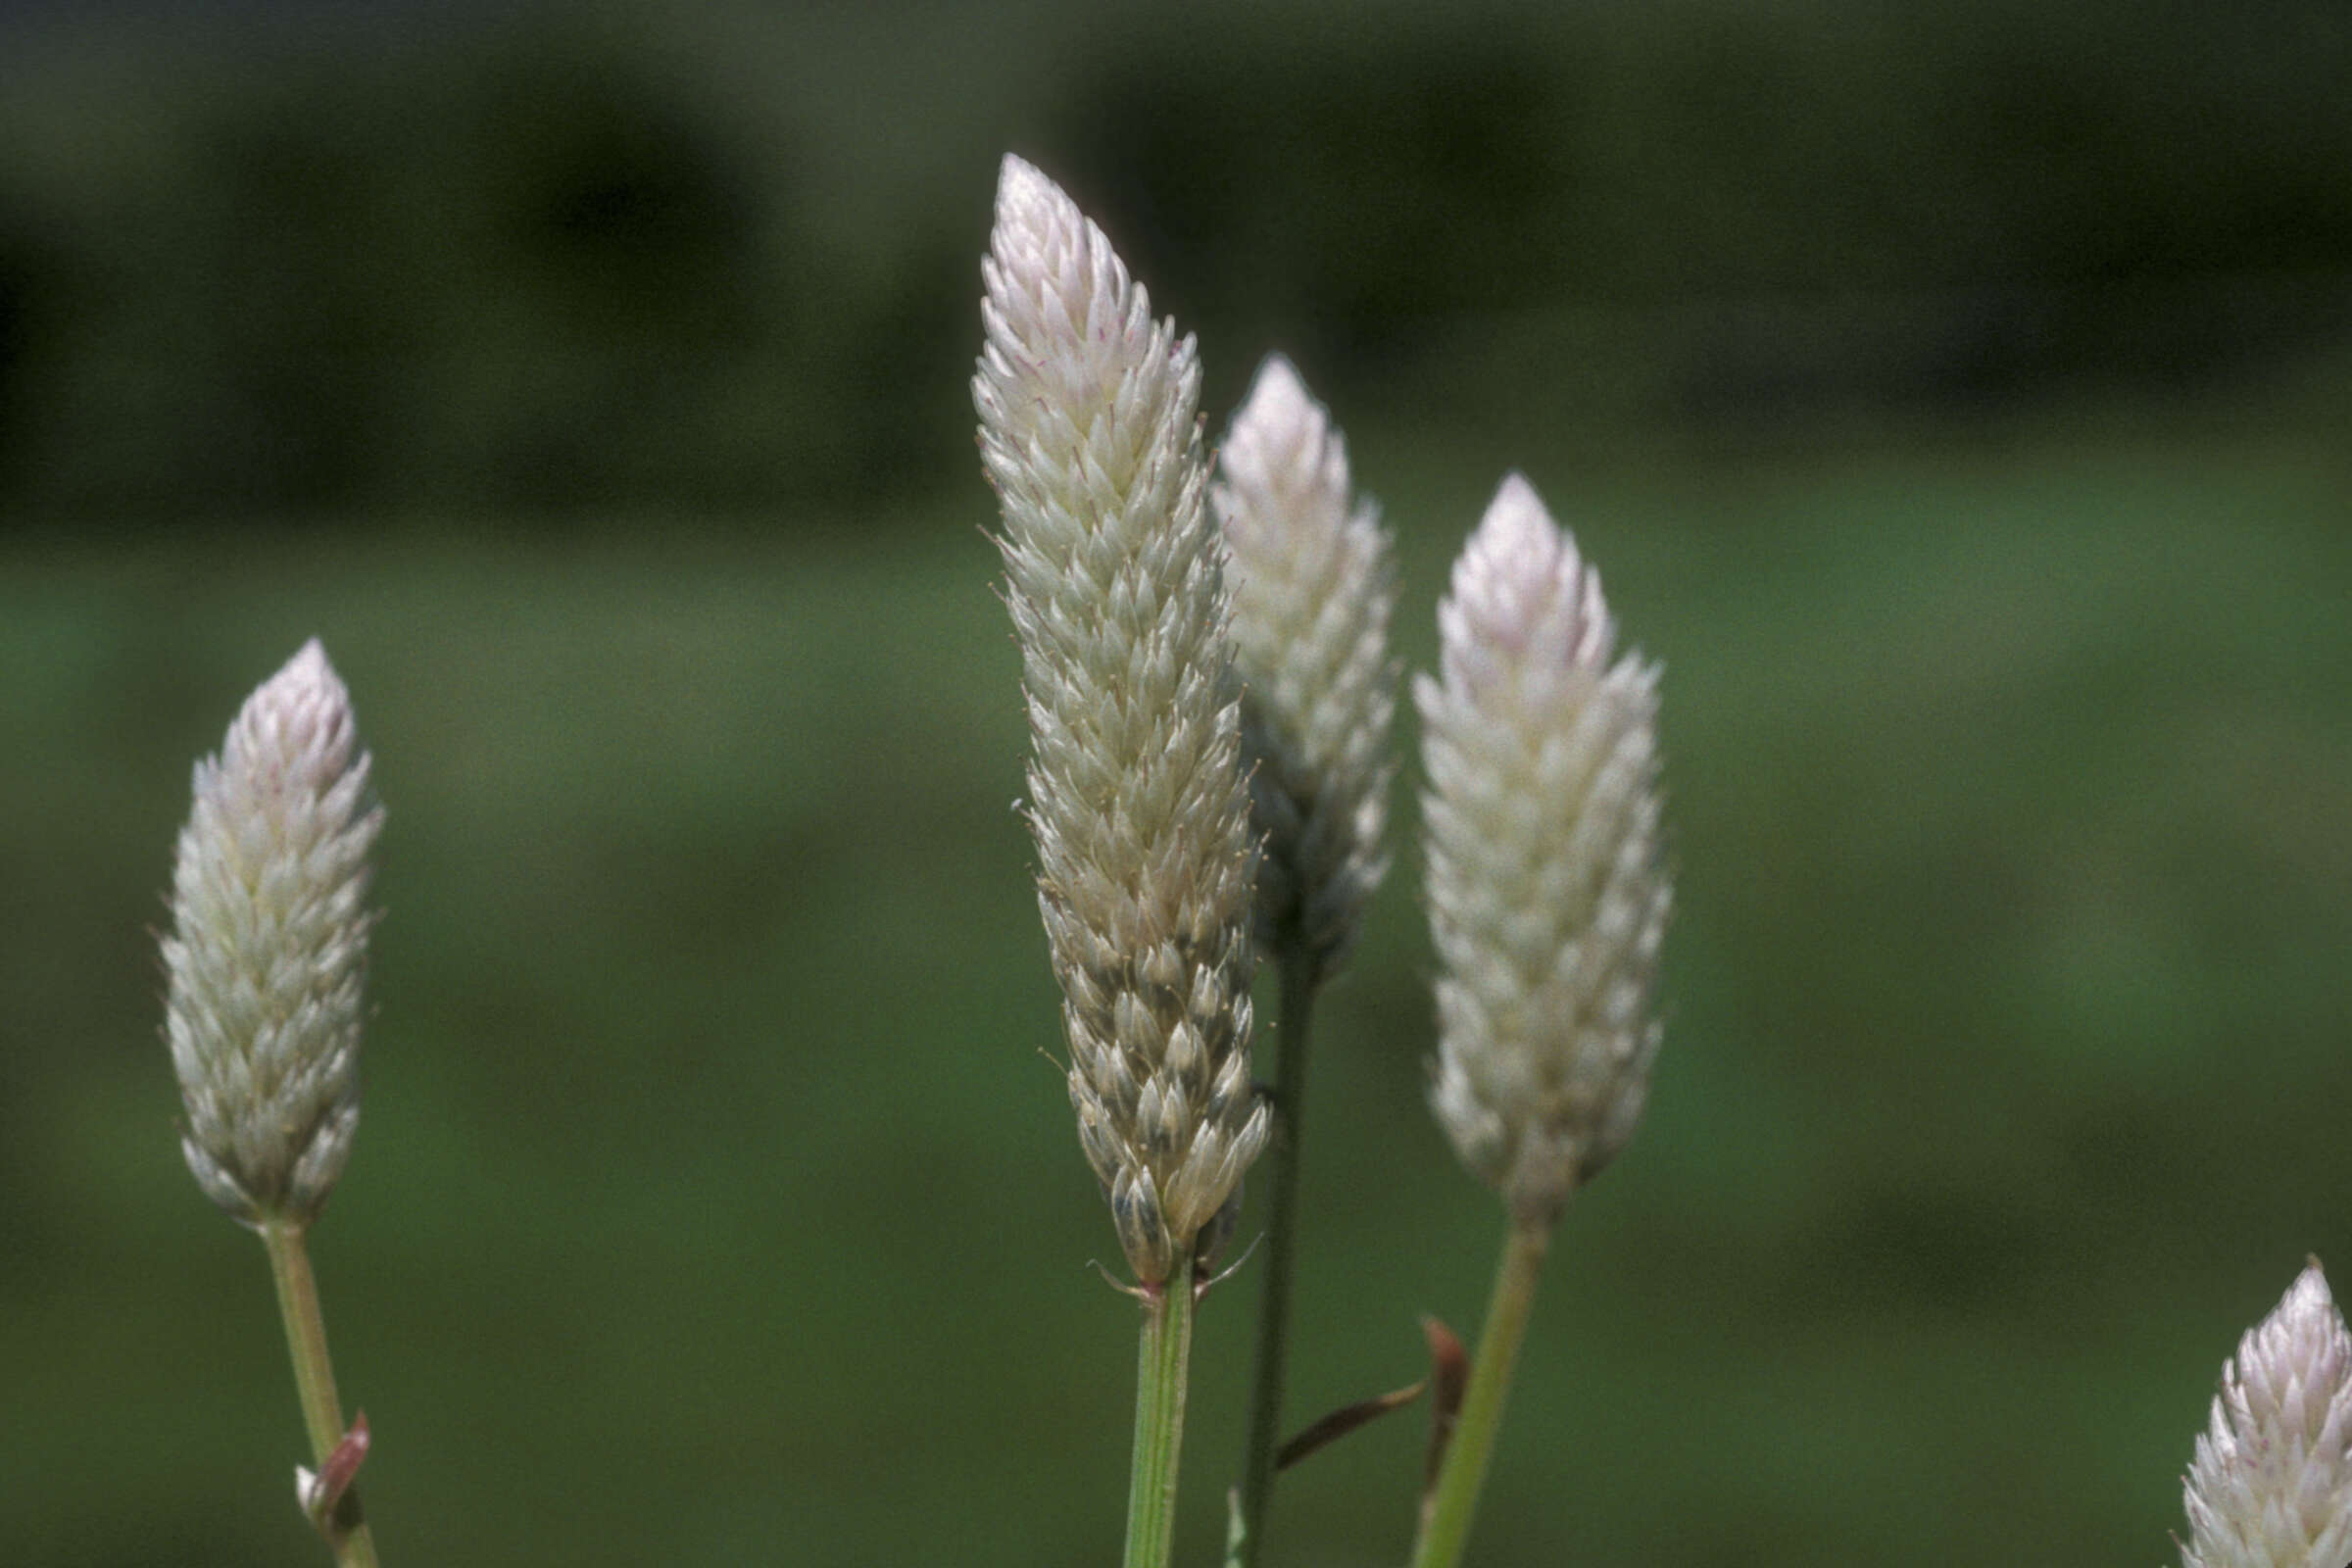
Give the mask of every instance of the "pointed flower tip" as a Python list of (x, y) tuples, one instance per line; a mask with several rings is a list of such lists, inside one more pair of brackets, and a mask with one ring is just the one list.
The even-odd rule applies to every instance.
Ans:
[(1532, 484), (1516, 469), (1503, 477), (1477, 529), (1477, 541), (1485, 550), (1520, 556), (1540, 554), (1547, 556), (1557, 553), (1565, 544), (1572, 554), (1573, 547)]
[(1505, 478), (1454, 566), (1451, 606), (1442, 612), (1442, 625), (1449, 618), (1456, 629), (1446, 638), (1449, 648), (1484, 639), (1517, 651), (1541, 645), (1561, 661), (1593, 669), (1606, 667), (1615, 654), (1615, 624), (1596, 570), (1583, 556), (1572, 533), (1556, 522), (1531, 484), (1516, 471)]
[(1051, 183), (1035, 166), (1014, 153), (1008, 152), (1002, 158), (1000, 170), (1000, 196), (1027, 186)]
[(1040, 186), (1049, 183), (1035, 167), (1014, 154), (1008, 153), (1002, 159), (997, 196), (998, 205), (1001, 210), (1033, 196)]
[[(349, 769), (354, 742), (352, 708), (348, 689), (330, 662), (320, 641), (314, 637), (246, 698), (228, 731), (219, 762), (221, 773), (244, 781), (235, 788), (270, 790), (273, 779), (299, 779), (318, 789)], [(216, 781), (209, 793), (228, 787)]]
[[(1278, 535), (1295, 540), (1312, 526), (1288, 514), (1292, 508), (1338, 509), (1328, 525), (1345, 516), (1350, 492), (1344, 446), (1324, 406), (1316, 400), (1293, 365), (1279, 353), (1264, 359), (1220, 449), (1226, 493), (1222, 511), (1229, 526), (1247, 533), (1253, 525), (1273, 528)], [(1251, 492), (1254, 506), (1240, 501), (1241, 492)]]
[(2307, 1266), (2271, 1313), (2245, 1335), (2225, 1370), (2206, 1433), (2198, 1438), (2183, 1489), (2192, 1537), (2181, 1552), (2187, 1568), (2268, 1568), (2283, 1564), (2332, 1566), (2352, 1558), (2352, 1341), (2316, 1259)]
[(2241, 1374), (2267, 1361), (2278, 1372), (2292, 1371), (2311, 1382), (2318, 1362), (2327, 1361), (2336, 1382), (2343, 1385), (2347, 1397), (2352, 1397), (2352, 1361), (2341, 1351), (2328, 1355), (2331, 1343), (2344, 1343), (2345, 1351), (2352, 1348), (2321, 1265), (2313, 1258), (2268, 1316), (2244, 1337), (2237, 1358)]
[(315, 636), (307, 640), (271, 679), (255, 693), (257, 702), (267, 694), (294, 692), (318, 693), (345, 703), (348, 699), (347, 689), (331, 662), (320, 640)]
[(1260, 417), (1303, 409), (1313, 402), (1294, 365), (1281, 353), (1272, 353), (1262, 361), (1245, 405), (1245, 417)]
[(1001, 231), (1021, 231), (1041, 235), (1057, 225), (1076, 227), (1083, 221), (1074, 204), (1058, 185), (1036, 167), (1008, 152), (1002, 163), (996, 207), (996, 227)]

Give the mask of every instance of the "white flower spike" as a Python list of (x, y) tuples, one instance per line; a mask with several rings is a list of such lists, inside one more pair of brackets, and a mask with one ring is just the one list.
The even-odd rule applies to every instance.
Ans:
[(1266, 1139), (1269, 1118), (1252, 1094), (1249, 1061), (1252, 845), (1239, 759), (1239, 713), (1229, 689), (1228, 602), (1221, 582), (1222, 544), (1204, 507), (1195, 345), (1159, 321), (1102, 232), (1039, 170), (1013, 157), (1003, 165), (982, 307), (986, 340), (973, 384), (984, 468), (1002, 503), (1005, 595), (1021, 649), (1032, 742), (1027, 815), (1039, 849), (1039, 898), (1064, 1008), (1080, 1142), (1105, 1191), (1129, 1264), (1145, 1286), (1158, 1286), (1216, 1244), (1227, 1204)]
[(1631, 655), (1614, 661), (1615, 628), (1594, 573), (1523, 477), (1506, 477), (1457, 564), (1440, 613), (1442, 678), (1418, 677), (1414, 694), (1424, 726), (1427, 902), (1442, 972), (1436, 986), (1441, 1041), (1431, 1090), (1433, 1108), (1468, 1168), (1502, 1193), (1517, 1224), (1549, 1225), (1570, 1196), (1620, 1152), (1638, 1123), (1660, 1032), (1650, 1002), (1672, 891), (1660, 855), (1658, 668)]
[(2305, 1269), (2271, 1314), (2243, 1337), (2214, 1401), (2208, 1431), (2199, 1437), (2183, 1487), (2192, 1539), (2181, 1548), (2184, 1568), (2341, 1568), (2352, 1559), (2352, 1340), (2316, 1260)]
[(220, 753), (194, 765), (192, 814), (179, 836), (172, 901), (174, 930), (162, 943), (169, 982), (166, 1036), (188, 1116), (182, 1151), (200, 1186), (220, 1206), (247, 1225), (315, 1220), (348, 1157), (359, 1111), (358, 1056), (368, 933), (368, 854), (383, 816), (368, 798), (369, 758), (358, 748), (348, 692), (315, 639), (251, 696), (228, 730)]
[(1264, 841), (1257, 902), (1260, 944), (1299, 943), (1317, 982), (1340, 966), (1357, 935), (1366, 904), (1388, 869), (1382, 842), (1394, 762), (1391, 748), (1396, 671), (1387, 650), (1395, 593), (1390, 542), (1371, 502), (1352, 500), (1345, 441), (1286, 358), (1267, 358), (1219, 453), (1220, 481), (1210, 491), (1231, 554), (1236, 669), (1244, 684), (1243, 722), (1256, 826)]

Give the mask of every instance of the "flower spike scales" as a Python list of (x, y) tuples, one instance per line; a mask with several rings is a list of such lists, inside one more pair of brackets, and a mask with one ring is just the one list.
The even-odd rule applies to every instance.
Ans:
[(383, 818), (368, 798), (370, 759), (357, 747), (349, 694), (315, 639), (244, 704), (218, 756), (195, 764), (192, 812), (179, 837), (172, 902), (174, 931), (162, 944), (169, 984), (166, 1035), (188, 1117), (183, 1152), (201, 1188), (225, 1211), (247, 1225), (316, 1219), (348, 1158), (359, 1114), (358, 1057), (368, 934), (368, 854)]
[(1107, 1196), (1129, 1266), (1148, 1289), (1188, 1270), (1267, 1137), (1268, 1116), (1251, 1096), (1249, 1059), (1252, 855), (1230, 663), (1222, 544), (1203, 504), (1204, 466), (1196, 412), (1200, 375), (1192, 339), (1152, 318), (1148, 299), (1096, 226), (1039, 170), (1010, 157), (1004, 164), (982, 307), (987, 341), (973, 384), (984, 467), (1001, 500), (1006, 597), (1020, 645), (1032, 743), (1026, 813), (1039, 851), (1039, 902), (1064, 1004), (1071, 1096), (1083, 1148)]
[(1243, 723), (1257, 825), (1266, 842), (1257, 890), (1260, 945), (1279, 953), (1295, 945), (1313, 984), (1336, 973), (1355, 942), (1368, 903), (1389, 869), (1383, 840), (1394, 762), (1392, 735), (1397, 669), (1388, 650), (1396, 591), (1392, 544), (1373, 503), (1354, 494), (1344, 437), (1287, 359), (1275, 354), (1265, 361), (1220, 450), (1211, 499), (1231, 551), (1236, 661), (1244, 685)]
[(1574, 1192), (1620, 1152), (1638, 1124), (1660, 1033), (1650, 1001), (1672, 893), (1660, 852), (1658, 667), (1615, 653), (1616, 627), (1594, 572), (1523, 477), (1507, 476), (1458, 562), (1441, 613), (1441, 675), (1418, 677), (1415, 694), (1424, 724), (1429, 915), (1442, 969), (1436, 988), (1441, 1040), (1431, 1092), (1433, 1109), (1468, 1169), (1500, 1192), (1515, 1218), (1548, 1227)]

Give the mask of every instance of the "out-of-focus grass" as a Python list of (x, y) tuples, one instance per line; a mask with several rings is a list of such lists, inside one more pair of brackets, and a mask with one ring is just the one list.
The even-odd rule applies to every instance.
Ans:
[[(319, 540), (275, 530), (122, 550), (17, 540), (0, 564), (0, 1350), (12, 1374), (0, 1441), (0, 1561), (83, 1565), (314, 1562), (286, 1490), (300, 1435), (259, 1250), (205, 1206), (177, 1162), (151, 943), (187, 775), (250, 687), (316, 632), (352, 684), (387, 806), (364, 1130), (316, 1248), (346, 1394), (376, 1427), (367, 1488), (388, 1562), (1090, 1563), (1117, 1538), (1132, 1372), (1132, 1310), (1083, 1267), (1116, 1253), (1049, 1060), (1058, 1032), (1014, 801), (1024, 744), (978, 484), (929, 510), (765, 535), (669, 520), (527, 544), (416, 523)], [(2222, 1358), (2312, 1251), (2352, 1260), (2352, 472), (2339, 449), (2295, 437), (2066, 430), (1959, 442), (1530, 470), (1601, 566), (1630, 637), (1663, 660), (1680, 915), (1669, 952), (1669, 1038), (1642, 1136), (1566, 1219), (1478, 1539), (1492, 1563), (2154, 1561), (2179, 1518), (2176, 1480)], [(1354, 969), (1322, 1008), (1295, 1389), (1298, 1418), (1411, 1377), (1421, 1309), (1475, 1326), (1497, 1224), (1419, 1107), (1428, 964), (1408, 843)], [(1352, 1440), (1287, 1482), (1276, 1513), (1280, 1561), (1377, 1564), (1402, 1556), (1421, 1434), (1403, 1419)], [(1495, 473), (1364, 429), (1357, 462), (1402, 532), (1405, 652), (1421, 662), (1446, 564)], [(1204, 1313), (1180, 1547), (1208, 1562), (1239, 1433), (1250, 1273)]]

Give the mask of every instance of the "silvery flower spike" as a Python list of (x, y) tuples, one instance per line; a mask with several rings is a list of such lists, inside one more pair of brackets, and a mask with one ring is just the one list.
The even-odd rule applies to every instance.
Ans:
[(195, 763), (192, 812), (178, 839), (172, 904), (174, 930), (162, 942), (169, 982), (166, 1034), (186, 1110), (184, 1156), (207, 1196), (246, 1225), (315, 1220), (347, 1160), (359, 1112), (358, 1055), (368, 932), (368, 855), (383, 816), (368, 798), (369, 758), (358, 748), (348, 692), (315, 639), (250, 697), (228, 730), (220, 754)]
[(1396, 671), (1387, 653), (1395, 592), (1390, 544), (1371, 502), (1352, 500), (1345, 441), (1286, 358), (1268, 357), (1220, 452), (1211, 498), (1231, 553), (1236, 668), (1244, 684), (1243, 724), (1256, 824), (1265, 841), (1257, 893), (1260, 942), (1302, 944), (1312, 979), (1325, 978), (1344, 960), (1388, 863), (1381, 847), (1393, 762), (1390, 747)]
[(1039, 896), (1072, 1053), (1068, 1083), (1083, 1148), (1109, 1200), (1127, 1261), (1146, 1288), (1188, 1270), (1267, 1137), (1267, 1114), (1252, 1102), (1249, 1058), (1252, 851), (1229, 664), (1222, 545), (1204, 507), (1195, 345), (1159, 321), (1100, 230), (1037, 169), (1010, 157), (1003, 165), (982, 305), (986, 343), (973, 383), (984, 467), (1001, 501), (1007, 602), (1020, 645), (1031, 738), (1027, 815), (1039, 850)]
[(1455, 1568), (1461, 1562), (1551, 1230), (1568, 1199), (1621, 1150), (1638, 1122), (1659, 1035), (1650, 1001), (1671, 895), (1660, 853), (1656, 666), (1615, 653), (1616, 632), (1596, 577), (1523, 477), (1506, 476), (1460, 558), (1440, 610), (1441, 678), (1418, 677), (1414, 693), (1424, 727), (1426, 897), (1441, 970), (1436, 987), (1441, 1041), (1430, 1093), (1434, 1111), (1468, 1168), (1502, 1194), (1509, 1218), (1500, 1265), (1463, 1401), (1423, 1513), (1412, 1568)]
[(1466, 1166), (1504, 1195), (1516, 1225), (1544, 1225), (1623, 1148), (1639, 1119), (1660, 1032), (1650, 1001), (1672, 892), (1660, 856), (1656, 665), (1615, 655), (1616, 631), (1596, 575), (1521, 476), (1505, 478), (1456, 565), (1440, 614), (1442, 678), (1419, 677), (1414, 694), (1424, 725), (1428, 909), (1442, 972), (1436, 986), (1441, 1040), (1432, 1088), (1432, 1106)]
[(1282, 1428), (1312, 995), (1345, 961), (1387, 863), (1381, 843), (1393, 765), (1390, 741), (1396, 671), (1386, 650), (1395, 594), (1389, 542), (1372, 504), (1353, 500), (1345, 441), (1286, 358), (1266, 358), (1221, 447), (1210, 498), (1229, 551), (1236, 672), (1242, 687), (1243, 747), (1260, 854), (1255, 905), (1257, 939), (1278, 969), (1277, 1065), (1268, 1100), (1276, 1121), (1268, 1164), (1257, 1356), (1231, 1564), (1252, 1568), (1262, 1547)]
[(2226, 1364), (2207, 1432), (2198, 1438), (2183, 1489), (2192, 1539), (2181, 1548), (2185, 1568), (2339, 1568), (2352, 1559), (2352, 1339), (2316, 1260), (2298, 1278), (2274, 1312), (2242, 1338), (2234, 1359)]

